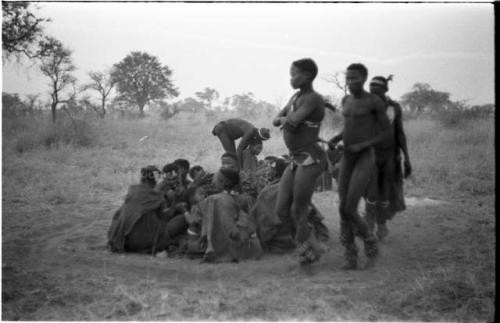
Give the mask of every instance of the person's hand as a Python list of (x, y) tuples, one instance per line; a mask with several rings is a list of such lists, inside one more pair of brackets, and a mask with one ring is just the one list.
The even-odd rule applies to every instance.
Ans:
[(358, 143), (356, 144), (352, 144), (344, 147), (344, 150), (350, 153), (357, 153), (361, 151), (366, 148), (364, 144), (362, 143)]
[(283, 125), (285, 123), (286, 119), (286, 117), (276, 117), (273, 121), (273, 125), (278, 127)]
[(408, 178), (411, 174), (412, 172), (412, 168), (411, 164), (409, 160), (405, 159), (404, 164), (404, 178)]
[(337, 145), (342, 139), (342, 135), (340, 134), (331, 138), (329, 142), (328, 143), (329, 148), (333, 150), (335, 150)]

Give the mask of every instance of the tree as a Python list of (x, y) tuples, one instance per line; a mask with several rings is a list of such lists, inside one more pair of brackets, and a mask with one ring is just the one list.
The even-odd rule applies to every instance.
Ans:
[(24, 104), (17, 93), (12, 94), (4, 92), (2, 92), (2, 113), (4, 118), (18, 116), (16, 115), (24, 114), (25, 109), (25, 105)]
[(251, 92), (247, 92), (247, 93), (238, 94), (234, 95), (230, 98), (226, 98), (224, 104), (227, 105), (234, 107), (237, 112), (242, 115), (249, 115), (253, 114), (254, 96), (255, 95)]
[(39, 94), (30, 94), (26, 95), (26, 100), (25, 98), (24, 103), (28, 110), (29, 115), (33, 117), (35, 113), (35, 106), (39, 106)]
[(336, 72), (332, 74), (328, 74), (324, 77), (323, 78), (326, 82), (334, 84), (337, 89), (341, 90), (344, 96), (348, 95), (347, 94), (347, 86), (345, 80), (345, 72)]
[(205, 105), (201, 102), (193, 98), (189, 97), (185, 99), (179, 102), (178, 101), (179, 110), (184, 111), (196, 113), (205, 111)]
[(138, 106), (142, 117), (145, 105), (154, 100), (160, 100), (169, 97), (174, 97), (178, 96), (178, 92), (175, 88), (170, 79), (172, 72), (168, 66), (162, 66), (157, 57), (141, 52), (132, 52), (120, 62), (114, 65), (114, 69), (111, 75), (111, 77), (116, 84), (119, 97), (119, 100), (127, 102)]
[(265, 101), (261, 100), (256, 100), (252, 92), (246, 92), (248, 93), (237, 94), (225, 99), (224, 104), (226, 106), (231, 106), (241, 115), (254, 117), (258, 115), (263, 114), (268, 116), (272, 116), (278, 112), (276, 106)]
[(445, 108), (451, 104), (450, 99), (450, 93), (446, 92), (442, 92), (432, 89), (430, 85), (426, 83), (417, 83), (413, 85), (413, 86), (411, 91), (404, 94), (401, 98), (401, 104), (408, 107), (410, 111), (421, 112), (428, 108), (432, 111), (438, 111)]
[(219, 98), (219, 94), (217, 90), (207, 87), (202, 91), (194, 93), (207, 107), (208, 111), (212, 109), (212, 102), (218, 99)]
[(37, 17), (30, 11), (31, 4), (28, 2), (10, 2), (2, 1), (2, 42), (3, 58), (8, 59), (14, 55), (18, 60), (24, 55), (30, 58), (40, 57), (42, 53), (39, 46), (43, 39), (43, 23), (51, 20)]
[[(52, 119), (54, 123), (56, 120), (56, 111), (58, 104), (66, 102), (73, 99), (76, 94), (74, 86), (76, 80), (72, 73), (76, 68), (73, 64), (71, 56), (72, 51), (63, 46), (61, 42), (54, 38), (50, 37), (46, 37), (46, 41), (43, 49), (46, 54), (40, 58), (41, 62), (40, 69), (42, 73), (50, 78), (51, 93), (50, 93), (52, 101), (51, 103)], [(68, 86), (72, 86), (73, 93), (65, 99), (61, 99), (61, 94)]]
[(97, 91), (100, 96), (100, 107), (98, 110), (95, 105), (91, 103), (89, 98), (86, 98), (84, 102), (87, 105), (93, 108), (98, 114), (102, 118), (104, 118), (106, 114), (106, 103), (112, 89), (114, 87), (115, 81), (111, 76), (112, 75), (102, 72), (94, 72), (92, 71), (88, 73), (91, 80), (91, 82), (83, 86), (83, 90), (91, 89)]

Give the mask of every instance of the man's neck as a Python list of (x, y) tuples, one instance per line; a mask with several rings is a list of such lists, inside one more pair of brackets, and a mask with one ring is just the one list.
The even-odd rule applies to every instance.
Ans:
[(364, 96), (366, 92), (365, 91), (363, 87), (358, 93), (350, 93), (356, 98), (360, 98)]
[(300, 87), (300, 93), (305, 93), (314, 91), (313, 90), (313, 88), (312, 83), (308, 83), (308, 84), (303, 85), (305, 86)]

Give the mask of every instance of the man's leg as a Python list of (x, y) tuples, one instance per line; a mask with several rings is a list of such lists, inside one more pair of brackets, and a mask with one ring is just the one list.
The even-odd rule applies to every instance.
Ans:
[(374, 231), (375, 227), (376, 220), (378, 216), (378, 204), (379, 182), (379, 170), (377, 166), (372, 173), (365, 196), (365, 220), (368, 226), (368, 229), (372, 232)]
[(345, 262), (341, 269), (356, 269), (357, 265), (357, 257), (358, 249), (355, 243), (355, 238), (353, 229), (353, 224), (348, 217), (347, 213), (345, 211), (345, 203), (349, 184), (352, 173), (355, 160), (355, 156), (345, 152), (340, 162), (338, 178), (339, 209), (340, 223), (340, 242), (345, 248), (344, 258), (345, 256)]
[(218, 137), (222, 145), (225, 152), (231, 152), (236, 154), (236, 147), (234, 141), (228, 135), (226, 131), (225, 125), (223, 122), (219, 122), (214, 128), (212, 132), (213, 134), (214, 135)]
[(375, 161), (374, 150), (371, 148), (360, 153), (354, 167), (348, 188), (344, 211), (349, 218), (357, 228), (364, 241), (365, 247), (365, 254), (370, 258), (375, 258), (378, 253), (376, 239), (369, 230), (367, 225), (363, 218), (358, 214), (358, 205), (363, 193), (365, 193), (375, 167)]
[(388, 230), (386, 224), (387, 220), (391, 217), (390, 212), (391, 212), (390, 203), (395, 203), (390, 198), (390, 194), (391, 186), (394, 180), (395, 165), (394, 164), (394, 155), (389, 153), (385, 157), (380, 170), (381, 179), (380, 182), (380, 187), (379, 212), (377, 218), (377, 236), (380, 241), (388, 234)]

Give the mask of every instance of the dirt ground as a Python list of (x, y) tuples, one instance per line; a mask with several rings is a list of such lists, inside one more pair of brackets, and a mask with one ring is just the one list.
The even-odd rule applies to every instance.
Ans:
[[(315, 193), (314, 202), (324, 215), (331, 234), (328, 251), (313, 269), (313, 275), (307, 275), (299, 270), (293, 255), (265, 255), (261, 260), (227, 264), (200, 264), (198, 260), (172, 258), (163, 253), (156, 256), (132, 254), (123, 255), (110, 253), (105, 249), (107, 231), (115, 205), (101, 206), (102, 212), (89, 212), (90, 208), (54, 204), (53, 208), (33, 209), (22, 199), (10, 199), (4, 195), (2, 221), (2, 320), (281, 320), (336, 321), (389, 321), (493, 320), (494, 309), (484, 302), (484, 295), (478, 298), (474, 316), (456, 309), (464, 308), (459, 295), (438, 298), (429, 306), (421, 297), (432, 297), (431, 275), (447, 278), (461, 268), (467, 268), (475, 258), (470, 254), (471, 242), (494, 233), (494, 197), (449, 201), (408, 197), (408, 210), (397, 215), (389, 225), (390, 234), (380, 246), (381, 254), (375, 268), (369, 270), (341, 271), (343, 249), (339, 242), (339, 224), (335, 192)], [(485, 240), (483, 252), (494, 252), (494, 245)], [(361, 262), (365, 261), (362, 243), (358, 241)], [(436, 305), (437, 301), (448, 301), (452, 301)]]

